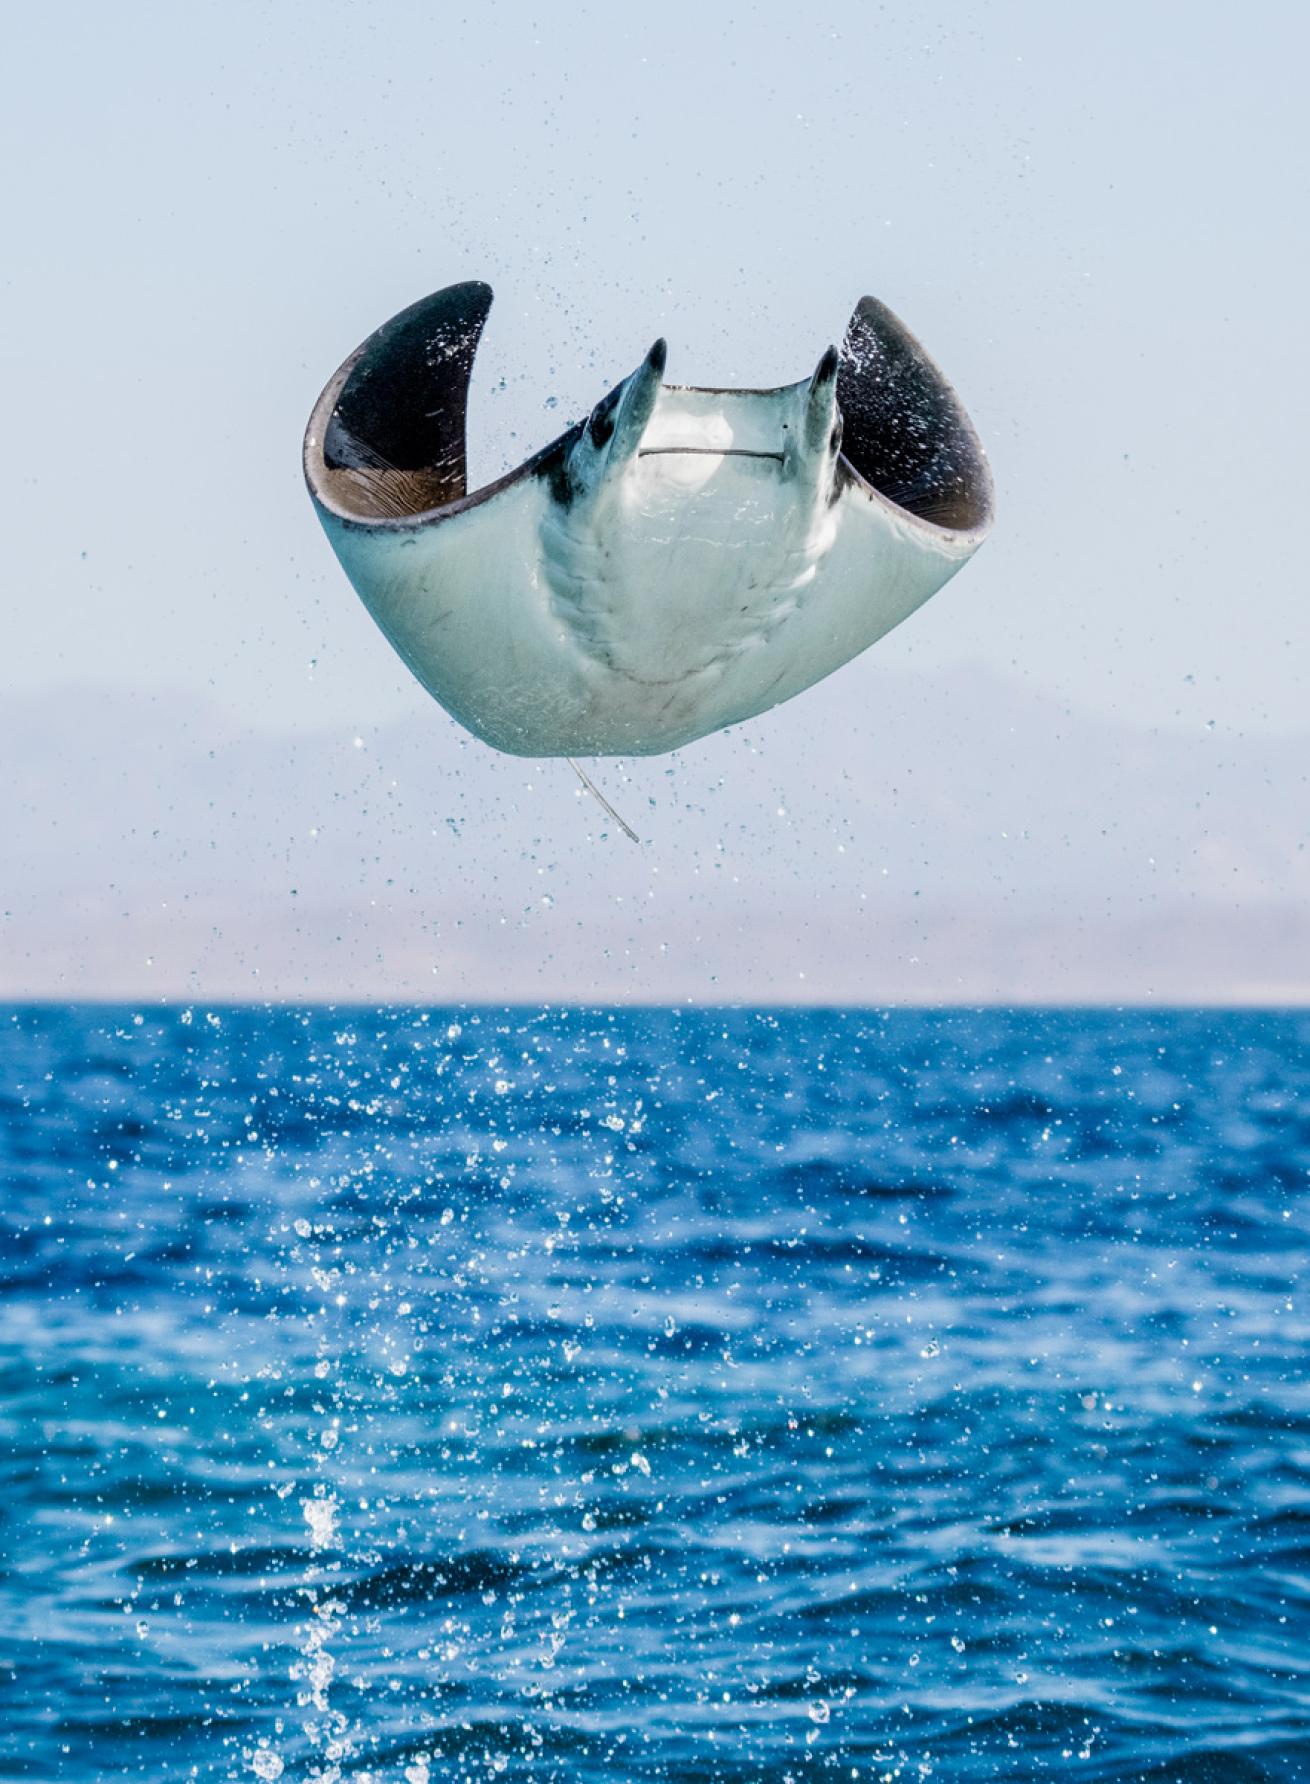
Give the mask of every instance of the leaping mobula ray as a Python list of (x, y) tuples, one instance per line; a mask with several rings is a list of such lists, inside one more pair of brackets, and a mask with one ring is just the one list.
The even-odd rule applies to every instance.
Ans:
[(471, 366), (493, 299), (488, 285), (469, 281), (424, 298), (379, 328), (337, 371), (316, 403), (305, 437), (304, 472), (322, 525), (352, 584), (387, 637), (422, 685), (470, 732), (501, 751), (537, 757), (659, 754), (765, 711), (808, 688), (875, 642), (935, 593), (977, 549), (992, 524), (992, 484), (983, 449), (954, 391), (902, 322), (870, 296), (857, 305), (840, 353), (830, 346), (810, 378), (773, 390), (727, 390), (666, 384), (663, 341), (581, 421), (510, 473), (470, 493), (466, 479), (465, 422)]

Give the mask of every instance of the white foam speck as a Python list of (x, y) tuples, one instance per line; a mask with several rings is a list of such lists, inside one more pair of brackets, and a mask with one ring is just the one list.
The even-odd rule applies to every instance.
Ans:
[(336, 1521), (339, 1503), (335, 1496), (324, 1495), (319, 1497), (302, 1500), (302, 1508), (306, 1522), (309, 1527), (312, 1546), (317, 1549), (329, 1546), (335, 1542), (337, 1537)]

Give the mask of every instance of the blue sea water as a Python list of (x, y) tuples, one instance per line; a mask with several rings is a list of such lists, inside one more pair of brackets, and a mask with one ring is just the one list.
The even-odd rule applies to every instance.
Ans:
[(1034, 1780), (1225, 1784), (1310, 1778), (1310, 1016), (1278, 1013), (494, 1011), (24, 1008), (0, 1021), (0, 1778), (583, 1781)]

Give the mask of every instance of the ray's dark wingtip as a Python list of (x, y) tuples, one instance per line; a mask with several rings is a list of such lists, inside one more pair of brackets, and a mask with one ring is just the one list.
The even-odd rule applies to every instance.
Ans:
[(655, 341), (648, 353), (646, 361), (647, 365), (662, 377), (666, 368), (667, 358), (667, 341), (662, 337)]
[(481, 318), (484, 322), (495, 298), (491, 284), (479, 279), (471, 279), (444, 287), (429, 294), (392, 319), (392, 323), (423, 313), (445, 313), (451, 315), (464, 315), (470, 319)]
[(830, 382), (836, 377), (841, 359), (836, 345), (829, 345), (820, 360), (811, 382), (817, 386)]

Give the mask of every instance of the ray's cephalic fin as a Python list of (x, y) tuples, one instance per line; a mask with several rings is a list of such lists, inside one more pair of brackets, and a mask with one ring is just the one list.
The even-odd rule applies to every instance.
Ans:
[(828, 346), (809, 382), (797, 386), (798, 405), (784, 445), (784, 466), (789, 475), (821, 486), (830, 483), (842, 442), (842, 417), (837, 395), (840, 356), (835, 346)]
[(636, 454), (659, 397), (667, 359), (667, 345), (663, 338), (656, 341), (637, 370), (613, 389), (596, 405), (569, 451), (566, 462), (563, 494), (570, 500), (585, 496), (597, 497)]

